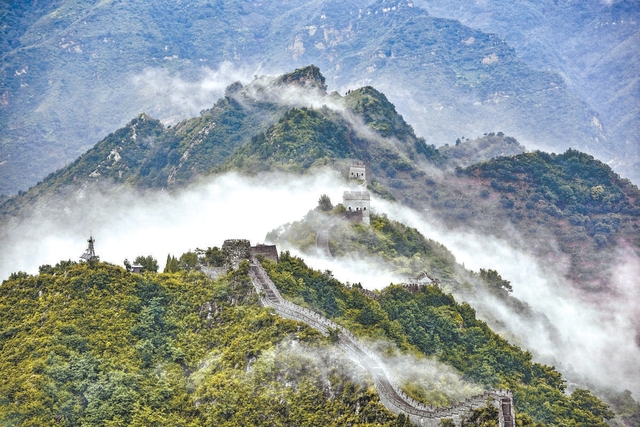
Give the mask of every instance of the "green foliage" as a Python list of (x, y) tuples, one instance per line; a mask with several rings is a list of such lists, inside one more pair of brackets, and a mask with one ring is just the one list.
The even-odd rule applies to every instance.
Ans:
[(133, 263), (142, 265), (142, 271), (147, 271), (156, 273), (159, 269), (157, 260), (150, 255), (147, 256), (137, 256)]
[(489, 289), (495, 292), (503, 293), (508, 292), (512, 292), (513, 289), (509, 281), (503, 279), (497, 271), (491, 269), (487, 270), (481, 268), (479, 272), (480, 277), (486, 284)]
[(325, 92), (327, 88), (325, 83), (326, 79), (321, 73), (319, 68), (313, 65), (311, 65), (297, 69), (292, 72), (283, 75), (277, 80), (281, 83), (290, 84), (294, 84), (302, 86), (317, 88), (324, 92)]
[[(380, 259), (392, 268), (394, 273), (410, 277), (414, 277), (426, 270), (446, 281), (454, 277), (455, 258), (443, 245), (423, 236), (415, 229), (390, 219), (386, 215), (370, 214), (370, 227), (360, 224), (340, 223), (332, 229), (330, 245), (333, 256), (358, 259), (365, 257), (375, 257)], [(315, 237), (317, 232), (328, 219), (311, 210), (303, 220), (289, 224), (284, 232), (279, 233), (275, 241), (285, 245), (291, 245), (305, 251), (313, 251), (315, 247)]]
[(482, 137), (471, 140), (468, 139), (463, 141), (458, 137), (455, 146), (444, 145), (438, 149), (441, 155), (446, 158), (449, 164), (465, 167), (492, 159), (500, 157), (517, 155), (526, 152), (525, 148), (514, 137), (505, 136), (501, 131), (497, 135), (493, 133), (486, 134)]
[(220, 248), (216, 247), (210, 247), (205, 250), (204, 255), (204, 262), (208, 265), (214, 267), (224, 267), (226, 260), (223, 252)]
[(172, 255), (168, 254), (167, 257), (164, 270), (163, 272), (166, 273), (173, 273), (178, 272), (180, 268), (178, 260), (175, 256), (170, 256)]
[(334, 159), (339, 158), (345, 158), (352, 154), (353, 148), (349, 136), (349, 130), (337, 114), (326, 108), (319, 110), (303, 107), (290, 109), (280, 120), (266, 131), (251, 138), (250, 142), (239, 149), (219, 170), (241, 169), (251, 174), (268, 170), (284, 170), (293, 172), (302, 173), (317, 161), (324, 158)]
[(0, 372), (0, 425), (73, 425), (94, 426), (115, 425), (149, 426), (162, 425), (187, 426), (289, 425), (308, 426), (395, 426), (396, 418), (381, 405), (371, 384), (356, 376), (357, 369), (350, 361), (325, 350), (328, 341), (318, 332), (298, 323), (283, 319), (258, 306), (247, 273), (247, 264), (214, 281), (201, 274), (183, 271), (171, 274), (133, 275), (118, 267), (103, 263), (89, 264), (61, 263), (53, 267), (46, 266), (40, 275), (15, 274), (0, 286)]
[(321, 211), (326, 212), (330, 211), (333, 209), (333, 205), (331, 202), (330, 198), (326, 194), (322, 194), (319, 199), (318, 202), (318, 207)]
[[(329, 270), (323, 273), (310, 269), (301, 259), (284, 252), (277, 264), (267, 260), (262, 263), (280, 291), (294, 302), (308, 306), (348, 328), (355, 333), (369, 339), (381, 339), (393, 342), (402, 350), (417, 350), (423, 354), (434, 356), (457, 369), (465, 377), (487, 387), (500, 387), (514, 389), (516, 412), (531, 416), (519, 418), (522, 425), (534, 425), (532, 420), (551, 425), (595, 426), (604, 424), (604, 420), (612, 415), (607, 406), (588, 392), (576, 390), (570, 398), (565, 393), (564, 379), (554, 368), (533, 362), (530, 354), (511, 344), (490, 330), (486, 324), (476, 318), (474, 310), (466, 303), (458, 304), (453, 297), (434, 286), (424, 286), (414, 293), (410, 293), (401, 286), (392, 285), (382, 290), (376, 299), (368, 298), (359, 286), (346, 287), (333, 278)], [(486, 408), (474, 415), (469, 425), (492, 425), (491, 408)]]
[(499, 427), (498, 420), (498, 409), (492, 404), (488, 402), (485, 406), (474, 410), (469, 416), (462, 420), (461, 427)]
[(559, 155), (540, 152), (528, 153), (513, 157), (507, 157), (469, 167), (465, 173), (478, 177), (497, 180), (496, 182), (504, 183), (521, 181), (535, 186), (535, 194), (559, 209), (563, 215), (570, 216), (577, 213), (582, 215), (618, 213), (639, 214), (640, 208), (630, 204), (619, 187), (620, 180), (605, 163), (595, 160), (592, 156), (570, 149)]
[(345, 99), (347, 106), (354, 112), (363, 117), (365, 123), (385, 137), (394, 136), (400, 139), (405, 139), (413, 135), (413, 130), (396, 111), (394, 106), (386, 97), (386, 96), (370, 86), (366, 86), (349, 92)]
[(629, 390), (624, 390), (623, 392), (617, 393), (610, 391), (607, 396), (607, 399), (616, 413), (630, 426), (640, 425), (640, 404), (633, 399), (632, 394)]
[(189, 251), (182, 254), (178, 260), (178, 264), (180, 269), (188, 271), (196, 269), (200, 264), (198, 253), (195, 251)]

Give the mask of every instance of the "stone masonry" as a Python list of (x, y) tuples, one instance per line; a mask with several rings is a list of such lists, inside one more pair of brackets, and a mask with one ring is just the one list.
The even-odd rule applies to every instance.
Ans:
[(405, 413), (415, 425), (427, 427), (439, 427), (442, 419), (452, 419), (455, 425), (459, 426), (463, 417), (471, 411), (489, 403), (497, 407), (499, 411), (499, 427), (515, 427), (515, 418), (512, 394), (509, 390), (489, 390), (477, 396), (472, 397), (454, 406), (443, 408), (434, 407), (417, 401), (406, 395), (394, 381), (380, 358), (346, 329), (319, 314), (285, 300), (280, 294), (275, 285), (270, 279), (264, 269), (255, 257), (251, 257), (251, 268), (250, 273), (254, 287), (260, 298), (262, 305), (273, 308), (275, 312), (284, 317), (303, 322), (317, 329), (324, 334), (328, 334), (329, 328), (339, 330), (338, 346), (344, 350), (353, 360), (369, 372), (373, 380), (382, 403), (392, 412), (396, 414)]

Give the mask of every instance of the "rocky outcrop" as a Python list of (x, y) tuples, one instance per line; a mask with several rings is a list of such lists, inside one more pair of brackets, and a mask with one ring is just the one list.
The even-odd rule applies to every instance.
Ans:
[(326, 94), (327, 87), (325, 83), (325, 78), (321, 73), (319, 68), (314, 65), (310, 65), (305, 67), (297, 69), (293, 72), (282, 75), (279, 79), (279, 83), (286, 84), (290, 84), (309, 88), (309, 87), (318, 89), (324, 94)]

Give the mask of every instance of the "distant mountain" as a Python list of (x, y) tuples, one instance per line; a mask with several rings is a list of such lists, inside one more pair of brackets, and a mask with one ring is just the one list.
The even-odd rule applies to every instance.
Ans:
[[(419, 211), (426, 209), (452, 227), (474, 229), (496, 236), (512, 236), (515, 246), (521, 246), (520, 236), (533, 243), (522, 248), (540, 255), (553, 254), (557, 243), (570, 268), (562, 272), (585, 287), (607, 289), (607, 268), (616, 260), (610, 248), (620, 245), (640, 246), (640, 192), (636, 186), (614, 173), (609, 166), (584, 153), (572, 149), (560, 155), (537, 152), (521, 154), (525, 148), (512, 137), (491, 133), (476, 140), (462, 140), (456, 145), (437, 148), (418, 137), (384, 94), (371, 87), (350, 90), (345, 96), (325, 92), (325, 78), (314, 65), (277, 77), (263, 77), (245, 85), (233, 84), (211, 110), (202, 110), (201, 115), (168, 127), (143, 114), (106, 138), (70, 165), (54, 173), (28, 191), (4, 202), (1, 207), (5, 219), (22, 216), (28, 207), (50, 206), (57, 196), (72, 191), (85, 191), (87, 185), (127, 185), (147, 189), (177, 189), (208, 175), (234, 170), (248, 175), (271, 170), (303, 173), (315, 167), (334, 167), (341, 171), (350, 158), (365, 161), (372, 177), (369, 188), (383, 197), (393, 198)], [(513, 226), (519, 231), (515, 233), (504, 231)]]
[[(486, 32), (495, 33), (516, 49), (517, 56), (536, 70), (554, 70), (562, 75), (569, 89), (586, 102), (598, 113), (596, 125), (601, 126), (608, 138), (607, 144), (615, 155), (611, 164), (616, 166), (616, 171), (638, 182), (640, 174), (640, 103), (640, 82), (637, 77), (640, 64), (640, 55), (637, 47), (640, 43), (640, 3), (634, 0), (619, 0), (609, 1), (589, 0), (577, 2), (564, 0), (522, 1), (502, 1), (482, 2), (467, 0), (453, 2), (446, 0), (416, 0), (414, 3), (427, 9), (432, 15), (455, 19), (470, 27)], [(604, 153), (589, 151), (602, 159)]]
[(564, 150), (570, 147), (586, 150), (599, 149), (602, 153), (611, 154), (603, 142), (604, 134), (592, 123), (597, 114), (569, 91), (560, 74), (532, 69), (518, 58), (515, 51), (496, 35), (473, 30), (456, 21), (429, 16), (425, 10), (405, 1), (393, 3), (380, 0), (365, 8), (338, 6), (338, 2), (332, 2), (319, 14), (297, 19), (298, 25), (287, 41), (288, 49), (266, 59), (266, 63), (275, 66), (293, 60), (295, 64), (314, 63), (323, 69), (330, 83), (344, 89), (369, 83), (382, 91), (401, 109), (403, 114), (427, 142), (438, 146), (449, 143), (464, 135), (475, 137), (484, 133), (501, 131), (515, 136), (527, 146), (549, 150)]
[(455, 21), (428, 16), (425, 10), (403, 2), (389, 6), (384, 1), (316, 2), (300, 0), (256, 4), (237, 0), (167, 4), (155, 2), (93, 3), (86, 0), (72, 3), (65, 1), (43, 5), (30, 3), (3, 7), (3, 27), (8, 38), (2, 47), (0, 70), (0, 193), (13, 194), (41, 180), (47, 173), (72, 162), (102, 136), (144, 111), (169, 125), (210, 107), (226, 85), (239, 78), (247, 83), (256, 72), (279, 73), (314, 62), (323, 69), (330, 89), (342, 92), (369, 84), (385, 92), (428, 144), (452, 144), (457, 138), (501, 131), (517, 138), (529, 147), (560, 151), (569, 147), (584, 150), (609, 160), (614, 154), (606, 128), (600, 129), (597, 113), (568, 90), (560, 74), (532, 69), (516, 56), (516, 52), (497, 36), (474, 30)]
[[(124, 127), (110, 134), (70, 165), (51, 174), (36, 186), (2, 204), (2, 213), (18, 217), (27, 206), (44, 203), (68, 191), (75, 191), (89, 185), (125, 185), (156, 189), (177, 188), (193, 182), (200, 177), (233, 169), (252, 174), (272, 169), (304, 172), (317, 161), (322, 165), (332, 164), (336, 160), (356, 157), (371, 161), (375, 168), (407, 170), (415, 168), (413, 161), (417, 156), (438, 157), (437, 150), (414, 135), (413, 131), (383, 94), (370, 87), (355, 90), (345, 97), (325, 93), (324, 78), (317, 67), (309, 66), (281, 76), (257, 79), (244, 87), (238, 83), (229, 86), (225, 95), (211, 109), (202, 111), (200, 115), (168, 127), (145, 114), (139, 116)], [(306, 98), (321, 106), (316, 109), (305, 105)], [(394, 144), (383, 143), (385, 137), (393, 138)], [(382, 159), (380, 167), (375, 159)]]

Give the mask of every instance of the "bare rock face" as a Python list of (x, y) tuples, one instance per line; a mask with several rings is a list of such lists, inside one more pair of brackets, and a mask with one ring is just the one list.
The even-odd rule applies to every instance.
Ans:
[(321, 73), (319, 68), (314, 65), (309, 65), (282, 76), (279, 81), (282, 84), (291, 84), (307, 88), (318, 88), (322, 93), (326, 95), (327, 87), (325, 83), (325, 78)]

